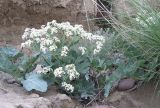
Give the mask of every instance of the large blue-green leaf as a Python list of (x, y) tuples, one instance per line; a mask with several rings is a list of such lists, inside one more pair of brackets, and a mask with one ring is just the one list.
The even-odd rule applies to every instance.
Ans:
[(11, 73), (13, 69), (14, 67), (15, 69), (15, 67), (9, 59), (5, 54), (0, 53), (0, 71), (7, 72), (7, 73)]
[(5, 54), (11, 57), (13, 57), (17, 55), (20, 51), (13, 47), (9, 46), (3, 46), (5, 47), (0, 47), (0, 52)]
[(23, 53), (19, 50), (18, 50), (15, 48), (11, 46), (3, 46), (5, 47), (0, 47), (0, 52), (1, 54), (5, 54), (7, 58), (8, 57), (11, 61), (15, 62), (18, 58), (23, 56)]
[(20, 82), (22, 83), (24, 88), (28, 91), (36, 90), (42, 92), (46, 92), (48, 87), (48, 85), (46, 81), (44, 79), (43, 81), (42, 75), (35, 72), (31, 72), (31, 73), (26, 74), (25, 78), (27, 79)]
[(21, 57), (21, 59), (17, 65), (18, 65), (18, 69), (19, 69), (23, 72), (29, 72), (33, 71), (36, 65), (36, 61), (37, 61), (40, 55), (39, 53), (34, 55), (29, 56), (25, 56)]
[(104, 96), (107, 97), (109, 96), (110, 92), (111, 89), (113, 85), (111, 84), (113, 83), (109, 83), (105, 85), (104, 89), (105, 91)]

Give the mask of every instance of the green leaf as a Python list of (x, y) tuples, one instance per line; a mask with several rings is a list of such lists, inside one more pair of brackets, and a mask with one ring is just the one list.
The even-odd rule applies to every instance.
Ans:
[(73, 39), (70, 45), (70, 47), (75, 45), (79, 42), (80, 38), (78, 37), (73, 37)]
[(1, 53), (5, 53), (3, 54), (10, 56), (8, 57), (13, 57), (17, 55), (20, 51), (19, 52), (16, 48), (9, 46), (4, 46), (6, 47), (1, 47), (0, 50)]
[(40, 56), (40, 58), (43, 58), (41, 59), (40, 60), (39, 62), (44, 65), (48, 65), (52, 66), (53, 65), (52, 60), (52, 53), (48, 52), (44, 54), (43, 52)]
[(90, 65), (90, 61), (89, 63), (88, 57), (82, 56), (77, 58), (75, 63), (77, 71), (83, 74), (85, 74), (89, 71)]
[(35, 69), (36, 63), (34, 62), (36, 62), (40, 55), (39, 53), (34, 55), (28, 56), (24, 56), (21, 58), (21, 62), (20, 62), (17, 64), (19, 69), (23, 72), (29, 72), (33, 71), (34, 67)]
[(20, 82), (22, 83), (24, 88), (28, 91), (35, 90), (42, 92), (46, 92), (48, 87), (48, 85), (46, 81), (44, 80), (43, 79), (41, 74), (37, 74), (36, 72), (33, 72), (26, 74), (25, 78), (27, 79)]
[(7, 55), (0, 53), (0, 70), (4, 72), (11, 73), (13, 72), (13, 70), (15, 67), (9, 59)]
[(112, 87), (112, 83), (108, 83), (110, 84), (106, 84), (104, 88), (105, 91), (104, 96), (107, 97), (109, 96), (110, 91)]
[(10, 46), (6, 46), (4, 47), (0, 47), (0, 53), (5, 55), (5, 56), (13, 62), (15, 62), (18, 58), (23, 56), (23, 53), (15, 48)]
[(80, 93), (81, 98), (85, 98), (84, 99), (88, 98), (92, 99), (95, 95), (95, 90), (97, 89), (93, 86), (96, 86), (93, 84), (95, 83), (90, 80), (86, 81), (88, 80), (82, 79), (80, 79), (76, 81), (73, 85), (75, 88), (75, 93), (78, 92), (76, 93)]

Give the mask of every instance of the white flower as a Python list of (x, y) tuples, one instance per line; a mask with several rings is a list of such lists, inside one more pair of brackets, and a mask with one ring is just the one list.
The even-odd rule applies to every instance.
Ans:
[(48, 52), (47, 51), (47, 48), (43, 45), (40, 45), (40, 50), (44, 53)]
[(38, 64), (35, 69), (34, 71), (40, 74), (44, 71), (43, 70), (42, 65)]
[(21, 43), (21, 48), (24, 48), (25, 47), (25, 43)]
[(69, 92), (73, 92), (74, 91), (74, 87), (70, 84), (65, 83), (67, 82), (62, 82), (62, 88), (63, 86), (65, 90)]
[(25, 44), (27, 47), (30, 47), (32, 43), (32, 41), (30, 39), (26, 41)]
[(60, 42), (59, 38), (55, 37), (51, 38), (56, 42), (59, 43)]
[(67, 56), (69, 50), (67, 46), (63, 46), (65, 47), (62, 47), (61, 56), (65, 56), (63, 57)]
[(24, 32), (24, 34), (22, 36), (22, 40), (24, 40), (28, 38), (29, 33), (28, 32)]
[(100, 51), (100, 49), (94, 49), (93, 54), (95, 55), (99, 53)]
[(29, 38), (31, 28), (30, 30), (30, 28), (26, 28), (24, 34), (22, 36), (23, 41), (24, 40)]
[(86, 48), (84, 47), (80, 47), (78, 48), (81, 52), (83, 56), (84, 55), (86, 51)]
[(70, 65), (66, 65), (65, 68), (66, 71), (68, 75), (70, 80), (72, 80), (78, 78), (80, 74), (78, 73), (76, 69), (74, 64), (68, 64)]
[(60, 68), (55, 69), (54, 72), (55, 77), (63, 77), (61, 76), (65, 74), (65, 73), (62, 67), (58, 67)]
[(51, 26), (52, 22), (47, 22), (47, 26)]
[(68, 64), (70, 65), (66, 65), (65, 68), (67, 70), (75, 70), (75, 65), (73, 64)]
[(25, 31), (26, 32), (30, 31), (31, 29), (30, 28), (26, 28)]
[(33, 28), (31, 29), (30, 38), (42, 37), (40, 36), (42, 36), (41, 31), (42, 30), (38, 29)]
[(51, 34), (57, 33), (58, 31), (56, 27), (52, 27), (51, 30)]
[(42, 69), (42, 65), (37, 65), (36, 69), (33, 71), (37, 71), (36, 72), (41, 74), (45, 74), (53, 70), (52, 69), (50, 66), (44, 67)]
[(45, 45), (49, 45), (53, 44), (53, 40), (49, 39), (45, 39), (44, 41)]
[(45, 25), (41, 25), (41, 29), (44, 29), (45, 27)]
[(52, 68), (49, 66), (45, 67), (44, 66), (42, 73), (45, 74), (48, 72), (52, 71)]
[(94, 40), (101, 41), (103, 44), (105, 42), (105, 38), (102, 36), (97, 35), (93, 35), (92, 38)]
[(87, 40), (92, 41), (92, 36), (94, 36), (90, 33), (86, 33), (86, 39), (89, 39)]
[(102, 42), (98, 41), (96, 43), (97, 46), (95, 47), (100, 50), (101, 50), (102, 46), (103, 46)]
[[(40, 29), (34, 29), (36, 28), (29, 29), (31, 28), (26, 28), (24, 33), (22, 36), (23, 41), (24, 39), (24, 43), (21, 44), (21, 47), (35, 47), (30, 45), (32, 44), (32, 43), (38, 46), (39, 46), (40, 51), (44, 52), (45, 53), (48, 51), (57, 51), (55, 50), (59, 47), (57, 46), (58, 42), (60, 45), (61, 43), (60, 39), (61, 41), (61, 36), (60, 35), (64, 35), (67, 37), (71, 38), (70, 41), (74, 40), (72, 39), (74, 35), (80, 37), (80, 39), (84, 39), (82, 40), (80, 40), (80, 42), (84, 40), (84, 41), (90, 41), (91, 45), (93, 42), (93, 47), (95, 42), (96, 44), (94, 51), (93, 50), (94, 54), (95, 54), (101, 51), (102, 48), (105, 41), (105, 39), (103, 36), (95, 35), (84, 30), (82, 25), (78, 25), (72, 26), (69, 22), (57, 23), (54, 19), (52, 22), (48, 22), (47, 25), (42, 25)], [(63, 46), (61, 52), (61, 56), (63, 57), (67, 56), (69, 49), (67, 46)], [(85, 54), (86, 50), (86, 48), (81, 47), (77, 48), (81, 51), (82, 55)], [(59, 36), (60, 36), (60, 38), (58, 37)], [(63, 41), (65, 41), (64, 39)], [(68, 42), (67, 40), (66, 42)]]
[(73, 29), (73, 30), (77, 35), (81, 36), (81, 34), (85, 32), (82, 25), (75, 25)]
[(54, 43), (53, 45), (49, 46), (49, 51), (56, 51), (57, 47)]
[(66, 37), (71, 37), (73, 35), (72, 31), (69, 30), (65, 32)]
[(51, 22), (53, 26), (55, 24), (57, 23), (56, 20), (54, 20)]
[(40, 38), (35, 38), (35, 40), (38, 44), (39, 43), (41, 42)]

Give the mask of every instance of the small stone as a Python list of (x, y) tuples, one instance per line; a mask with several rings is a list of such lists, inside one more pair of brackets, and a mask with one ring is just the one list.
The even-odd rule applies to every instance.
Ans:
[(39, 94), (33, 93), (29, 95), (29, 97), (34, 98), (39, 98), (40, 97)]
[(75, 108), (75, 105), (71, 98), (69, 97), (65, 94), (57, 94), (56, 96), (52, 97), (50, 97), (50, 101), (52, 102), (53, 108)]
[(119, 82), (117, 88), (117, 90), (121, 91), (125, 91), (131, 89), (133, 86), (134, 88), (135, 82), (135, 80), (131, 78), (126, 78), (128, 79), (123, 79), (120, 81)]
[(13, 84), (18, 82), (14, 79), (8, 79), (6, 80), (8, 84)]

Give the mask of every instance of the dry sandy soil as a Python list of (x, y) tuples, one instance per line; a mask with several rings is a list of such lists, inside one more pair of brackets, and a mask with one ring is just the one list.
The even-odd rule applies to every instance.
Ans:
[[(27, 92), (23, 89), (21, 85), (17, 84), (14, 79), (9, 75), (2, 72), (0, 72), (0, 108), (84, 108), (84, 105), (82, 105), (75, 100), (74, 100), (67, 96), (68, 95), (58, 93), (56, 88), (51, 86), (47, 92), (48, 93), (41, 94), (43, 93)], [(86, 108), (159, 108), (160, 104), (159, 102), (160, 98), (156, 93), (157, 93), (154, 85), (157, 84), (153, 82), (148, 84), (147, 84), (134, 91), (128, 93), (126, 92), (120, 92), (116, 91), (113, 93), (101, 103), (101, 105), (94, 102), (91, 106), (85, 107)]]
[[(58, 93), (56, 88), (51, 86), (47, 92), (43, 94), (44, 93), (39, 93), (27, 92), (23, 89), (21, 85), (17, 84), (13, 78), (9, 75), (2, 72), (0, 72), (0, 108), (83, 108), (83, 106), (75, 100), (74, 101), (69, 97), (67, 95)], [(107, 105), (99, 105), (95, 107), (96, 106), (85, 107), (88, 108), (115, 108), (115, 107)]]

